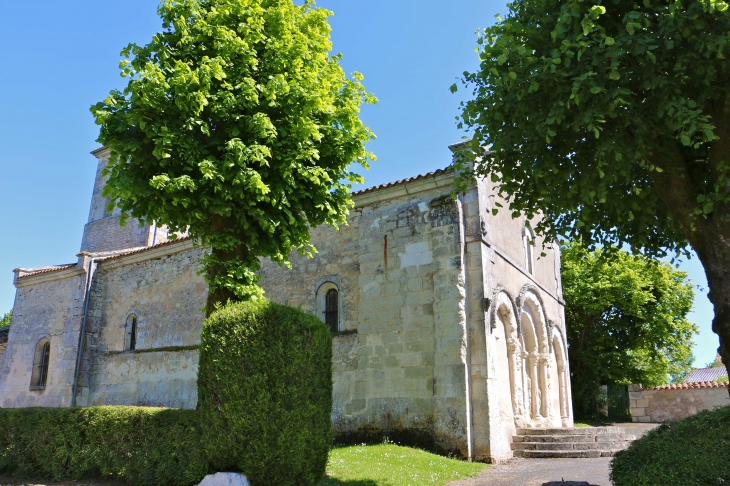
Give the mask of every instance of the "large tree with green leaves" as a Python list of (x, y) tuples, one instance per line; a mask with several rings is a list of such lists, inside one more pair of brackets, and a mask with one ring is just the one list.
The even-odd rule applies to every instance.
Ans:
[(12, 310), (1, 317), (0, 318), (0, 328), (7, 327), (9, 327), (11, 323), (12, 317)]
[(367, 167), (371, 155), (364, 146), (374, 135), (359, 119), (360, 104), (377, 100), (363, 88), (358, 72), (348, 79), (340, 65), (341, 55), (331, 55), (329, 11), (315, 7), (311, 0), (298, 7), (290, 0), (162, 0), (159, 9), (164, 28), (145, 46), (131, 44), (122, 51), (121, 75), (130, 79), (126, 89), (111, 91), (110, 96), (90, 109), (101, 127), (98, 141), (111, 150), (104, 194), (111, 198), (110, 208), (118, 206), (124, 216), (168, 226), (171, 232), (188, 232), (197, 242), (212, 248), (204, 263), (210, 290), (206, 312), (211, 313), (217, 304), (259, 295), (256, 273), (261, 255), (286, 264), (293, 247), (304, 253), (315, 251), (309, 240), (309, 228), (322, 224), (343, 224), (351, 201), (349, 185), (362, 179), (349, 169), (352, 163)]
[(544, 216), (537, 228), (543, 234), (581, 239), (586, 244), (620, 248), (625, 244), (635, 251), (657, 256), (693, 247), (704, 267), (715, 312), (713, 329), (720, 337), (720, 351), (726, 363), (730, 363), (730, 83), (730, 11), (726, 2), (714, 0), (519, 0), (509, 4), (509, 14), (478, 36), (480, 70), (464, 75), (463, 83), (473, 88), (473, 98), (464, 104), (460, 124), (473, 133), (472, 147), (477, 154), (485, 146), (490, 148), (475, 171), (492, 177), (510, 198), (511, 210)]
[(668, 264), (654, 259), (621, 251), (610, 254), (601, 250), (590, 251), (577, 241), (561, 246), (562, 272), (572, 391), (574, 409), (577, 414), (589, 415), (596, 412), (596, 394), (600, 385), (613, 385), (639, 383), (649, 387), (665, 384), (669, 377), (680, 377), (691, 370), (693, 338), (698, 329), (686, 317), (692, 307), (694, 293), (685, 273), (674, 269)]

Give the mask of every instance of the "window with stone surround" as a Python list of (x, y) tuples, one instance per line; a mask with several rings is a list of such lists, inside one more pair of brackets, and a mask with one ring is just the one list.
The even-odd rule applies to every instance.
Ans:
[(523, 242), (525, 249), (525, 268), (530, 274), (534, 274), (534, 251), (535, 237), (533, 231), (527, 223), (523, 228)]
[(137, 334), (137, 318), (136, 314), (132, 313), (127, 317), (125, 325), (125, 335), (124, 350), (127, 351), (136, 350)]
[(316, 298), (317, 302), (317, 314), (323, 322), (325, 322), (333, 333), (341, 331), (341, 313), (340, 292), (338, 287), (332, 282), (323, 282), (318, 289)]
[(50, 341), (46, 338), (42, 338), (36, 345), (30, 386), (30, 390), (41, 390), (45, 389), (47, 381), (50, 355)]

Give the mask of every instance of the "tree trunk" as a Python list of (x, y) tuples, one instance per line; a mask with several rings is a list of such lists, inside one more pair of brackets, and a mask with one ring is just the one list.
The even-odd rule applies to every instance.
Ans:
[[(209, 317), (217, 308), (230, 302), (235, 302), (240, 300), (233, 291), (227, 288), (219, 286), (214, 287), (212, 285), (209, 289), (206, 305), (206, 317)], [(246, 247), (242, 235), (237, 239), (242, 243), (232, 250), (223, 250), (214, 246), (211, 250), (212, 254), (220, 261), (224, 262), (243, 257), (246, 251)], [(211, 225), (213, 234), (230, 231), (231, 226), (231, 218), (213, 214), (211, 217)], [(227, 270), (225, 266), (221, 264), (209, 264), (205, 270), (209, 282), (213, 282), (216, 277), (227, 274)]]
[[(730, 212), (730, 205), (722, 203), (715, 207), (712, 213), (706, 217), (693, 214), (698, 204), (697, 195), (691, 174), (681, 154), (676, 140), (664, 140), (665, 151), (663, 156), (656, 157), (652, 162), (664, 171), (652, 173), (655, 189), (681, 227), (688, 241), (697, 254), (706, 274), (709, 289), (708, 298), (713, 304), (715, 316), (711, 328), (719, 336), (720, 345), (718, 349), (727, 370), (730, 366), (730, 223), (726, 220)], [(717, 133), (722, 139), (713, 143), (708, 162), (711, 168), (716, 168), (718, 163), (730, 155), (730, 119), (727, 108), (723, 106), (719, 112), (713, 113), (713, 121), (717, 127)]]

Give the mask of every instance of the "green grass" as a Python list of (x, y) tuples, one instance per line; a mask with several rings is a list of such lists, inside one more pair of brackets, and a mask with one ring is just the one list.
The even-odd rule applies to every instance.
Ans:
[(342, 447), (332, 448), (327, 468), (327, 477), (320, 482), (318, 486), (439, 486), (454, 480), (475, 476), (488, 466), (481, 463), (473, 463), (444, 457), (416, 449), (390, 444), (379, 444)]

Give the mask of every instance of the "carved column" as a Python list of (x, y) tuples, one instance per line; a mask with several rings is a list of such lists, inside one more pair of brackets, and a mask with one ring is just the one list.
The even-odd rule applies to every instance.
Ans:
[(540, 354), (538, 358), (538, 365), (540, 376), (540, 381), (539, 392), (541, 401), (540, 414), (543, 417), (550, 417), (551, 401), (550, 391), (551, 389), (549, 376), (550, 362), (549, 354)]
[(540, 388), (539, 379), (537, 357), (535, 354), (528, 353), (526, 357), (528, 371), (529, 375), (528, 379), (530, 384), (530, 403), (531, 401), (530, 413), (532, 420), (540, 418), (540, 411), (541, 407), (539, 389)]
[(566, 398), (567, 397), (566, 390), (566, 378), (565, 380), (566, 367), (564, 363), (559, 363), (557, 368), (558, 372), (559, 388), (559, 396), (560, 410), (561, 418), (563, 421), (568, 418)]

